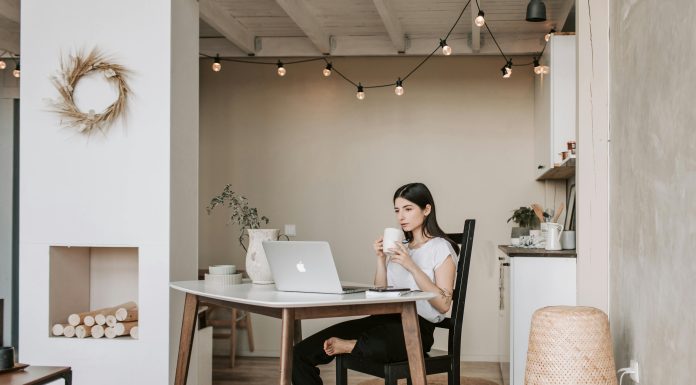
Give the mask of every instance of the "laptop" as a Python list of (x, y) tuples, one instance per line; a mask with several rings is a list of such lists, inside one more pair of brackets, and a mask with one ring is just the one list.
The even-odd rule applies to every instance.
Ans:
[(348, 294), (366, 291), (369, 287), (347, 286), (341, 285), (334, 261), (328, 242), (314, 241), (264, 241), (263, 245), (277, 290), (284, 291), (319, 293), (342, 294)]

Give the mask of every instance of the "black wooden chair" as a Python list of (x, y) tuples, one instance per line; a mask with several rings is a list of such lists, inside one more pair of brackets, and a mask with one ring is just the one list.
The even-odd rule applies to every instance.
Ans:
[[(461, 333), (469, 272), (475, 224), (475, 219), (466, 219), (463, 233), (447, 234), (451, 239), (461, 244), (455, 285), (453, 293), (452, 318), (446, 318), (435, 326), (448, 330), (448, 349), (447, 354), (429, 356), (425, 356), (425, 369), (427, 374), (448, 373), (448, 385), (459, 384), (460, 372), (460, 355)], [(398, 379), (407, 378), (409, 385), (411, 384), (408, 361), (386, 363), (386, 364), (371, 362), (353, 357), (349, 355), (338, 355), (336, 359), (336, 385), (347, 385), (347, 370), (349, 369), (379, 377), (384, 378), (386, 385), (396, 385)]]

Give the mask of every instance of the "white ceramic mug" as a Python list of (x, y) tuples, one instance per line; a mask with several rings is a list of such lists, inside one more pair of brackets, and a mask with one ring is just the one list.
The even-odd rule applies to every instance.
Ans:
[(405, 236), (402, 230), (394, 228), (385, 228), (383, 238), (383, 252), (387, 254), (391, 254), (390, 249), (395, 248), (397, 243), (400, 244), (404, 240)]

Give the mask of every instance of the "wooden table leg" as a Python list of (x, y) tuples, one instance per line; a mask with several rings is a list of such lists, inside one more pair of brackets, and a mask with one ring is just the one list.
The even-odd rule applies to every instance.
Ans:
[(408, 357), (411, 380), (413, 385), (426, 385), (426, 376), (419, 325), (415, 302), (409, 302), (403, 304), (401, 315), (405, 341)]
[(297, 319), (299, 320), (295, 320), (294, 325), (294, 343), (296, 344), (302, 341), (302, 331), (301, 320)]
[(179, 344), (179, 348), (176, 368), (174, 385), (184, 385), (186, 384), (194, 335), (195, 331), (198, 308), (199, 300), (198, 296), (188, 293), (186, 293)]
[(294, 309), (284, 308), (282, 311), (282, 323), (281, 346), (280, 369), (280, 385), (291, 385), (293, 353), (293, 346), (295, 319), (295, 313)]

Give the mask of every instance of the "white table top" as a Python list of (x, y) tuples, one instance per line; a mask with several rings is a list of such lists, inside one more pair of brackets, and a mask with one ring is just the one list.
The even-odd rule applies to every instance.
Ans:
[(365, 293), (341, 294), (330, 294), (287, 292), (277, 291), (274, 285), (245, 284), (231, 285), (222, 285), (207, 283), (201, 279), (194, 281), (185, 281), (171, 282), (170, 287), (176, 290), (205, 297), (245, 304), (276, 308), (288, 308), (314, 306), (327, 306), (384, 303), (405, 302), (420, 300), (427, 300), (433, 298), (435, 294), (427, 292), (418, 292), (396, 297), (376, 297), (366, 298)]

